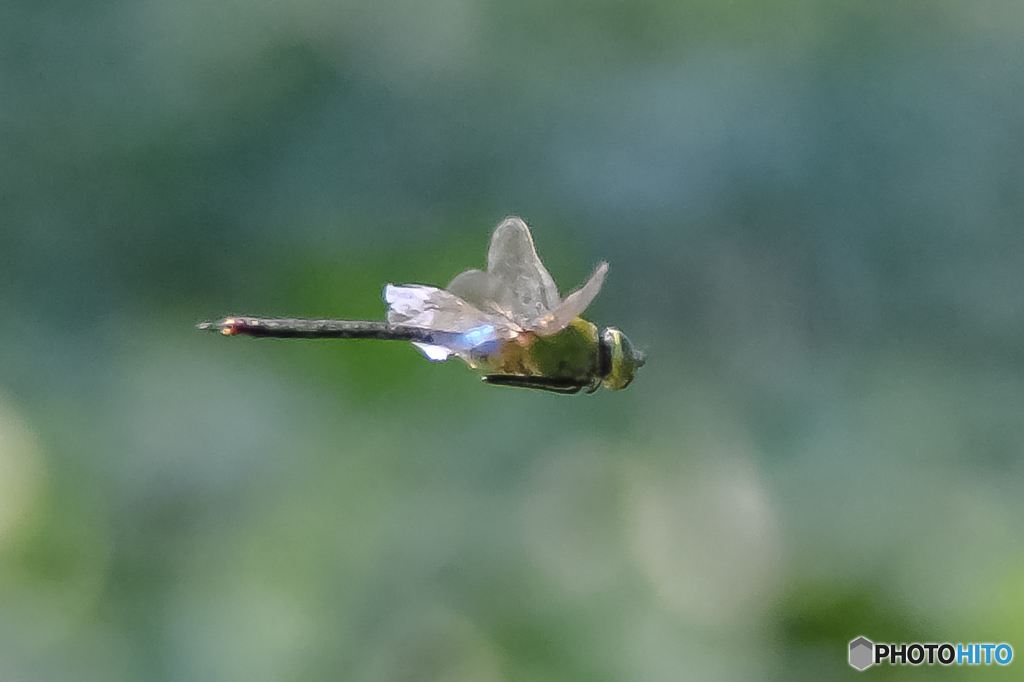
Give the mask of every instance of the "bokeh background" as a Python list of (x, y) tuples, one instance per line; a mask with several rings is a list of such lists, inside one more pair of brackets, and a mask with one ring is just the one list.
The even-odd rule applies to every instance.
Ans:
[[(860, 634), (876, 641), (1009, 642), (1024, 654), (1024, 5), (1017, 0), (900, 2), (528, 0), (516, 3), (465, 0), (121, 1), (6, 0), (0, 11), (0, 679), (13, 682), (323, 680), (497, 682), (855, 679), (846, 644)], [(612, 270), (589, 318), (624, 329), (650, 360), (627, 392), (568, 397), (487, 387), (461, 364), (430, 365), (408, 344), (227, 339), (194, 331), (194, 323), (232, 313), (381, 319), (383, 283), (445, 283), (463, 268), (483, 265), (490, 231), (506, 214), (524, 215), (562, 292), (578, 286), (602, 258)], [(1013, 679), (1023, 662), (1007, 668), (874, 668), (877, 679)]]

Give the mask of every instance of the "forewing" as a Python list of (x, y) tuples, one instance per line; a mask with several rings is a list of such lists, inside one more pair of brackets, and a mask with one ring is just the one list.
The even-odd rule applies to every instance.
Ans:
[(511, 290), (500, 280), (489, 273), (476, 269), (470, 269), (458, 274), (449, 284), (446, 290), (482, 311), (503, 316), (510, 319), (514, 319), (514, 297)]
[[(565, 328), (576, 318), (581, 315), (598, 294), (603, 284), (608, 268), (608, 262), (601, 262), (585, 285), (567, 296), (561, 303), (555, 312), (553, 322), (539, 332), (543, 335), (553, 334)], [(552, 327), (555, 331), (548, 331)]]
[(534, 321), (552, 313), (558, 308), (560, 301), (556, 285), (537, 254), (530, 231), (526, 224), (519, 217), (507, 217), (495, 230), (492, 236), (488, 254), (487, 273), (509, 291), (504, 296), (511, 309), (512, 319), (525, 328), (534, 327)]

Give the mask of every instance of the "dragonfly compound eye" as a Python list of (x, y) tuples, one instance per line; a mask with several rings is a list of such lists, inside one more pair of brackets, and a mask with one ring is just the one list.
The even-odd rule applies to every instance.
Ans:
[(611, 358), (610, 370), (603, 380), (604, 386), (614, 390), (624, 389), (633, 381), (637, 369), (645, 364), (645, 358), (643, 353), (635, 348), (625, 335), (615, 327), (607, 327), (603, 333), (603, 340), (609, 349)]

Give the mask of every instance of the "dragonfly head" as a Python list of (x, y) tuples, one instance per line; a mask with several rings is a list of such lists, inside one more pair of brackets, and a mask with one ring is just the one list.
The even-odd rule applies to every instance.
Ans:
[(602, 363), (603, 369), (607, 369), (602, 378), (602, 382), (605, 387), (614, 390), (624, 389), (633, 381), (637, 369), (645, 364), (645, 357), (642, 351), (636, 349), (624, 334), (616, 328), (608, 327), (603, 331), (601, 339), (601, 355), (608, 360)]

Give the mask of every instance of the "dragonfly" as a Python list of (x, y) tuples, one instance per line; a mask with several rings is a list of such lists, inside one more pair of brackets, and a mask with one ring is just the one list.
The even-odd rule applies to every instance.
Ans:
[(580, 316), (599, 293), (608, 270), (608, 262), (601, 262), (584, 285), (563, 298), (538, 255), (529, 227), (520, 217), (509, 216), (496, 227), (490, 241), (486, 271), (473, 268), (460, 273), (444, 289), (420, 284), (384, 285), (383, 298), (388, 306), (385, 322), (326, 319), (272, 318), (234, 316), (199, 324), (198, 328), (232, 336), (274, 338), (395, 340), (410, 342), (433, 363), (456, 357), (474, 369), (483, 370), (482, 380), (488, 384), (573, 394), (585, 388), (589, 394), (601, 387), (613, 390), (625, 389), (634, 379), (637, 369), (645, 364), (645, 355), (616, 327), (599, 328)]

